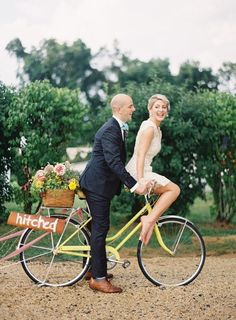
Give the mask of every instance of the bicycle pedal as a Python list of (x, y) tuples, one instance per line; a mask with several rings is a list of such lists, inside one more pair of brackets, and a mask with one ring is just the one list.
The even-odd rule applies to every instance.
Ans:
[(125, 260), (122, 265), (123, 268), (125, 269), (129, 267), (131, 263), (129, 262), (131, 261)]

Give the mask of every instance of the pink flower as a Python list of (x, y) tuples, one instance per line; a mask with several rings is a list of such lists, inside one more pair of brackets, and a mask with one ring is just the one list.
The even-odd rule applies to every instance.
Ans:
[(47, 164), (49, 165), (46, 165), (44, 169), (44, 173), (46, 174), (53, 171), (54, 169), (54, 168), (51, 164)]
[(54, 168), (54, 172), (59, 176), (63, 176), (65, 173), (66, 169), (65, 165), (61, 164), (57, 163), (59, 164), (56, 164)]
[(43, 182), (46, 178), (45, 176), (42, 176), (38, 178), (38, 182), (39, 181)]
[(45, 176), (44, 171), (42, 170), (38, 170), (35, 175), (36, 179), (38, 179), (42, 180)]

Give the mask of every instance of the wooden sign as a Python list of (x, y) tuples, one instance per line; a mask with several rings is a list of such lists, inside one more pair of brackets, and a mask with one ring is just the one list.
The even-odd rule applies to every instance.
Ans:
[(7, 224), (25, 228), (30, 228), (36, 230), (42, 230), (50, 232), (55, 232), (59, 234), (61, 234), (63, 231), (65, 223), (65, 220), (63, 219), (47, 217), (39, 215), (34, 215), (16, 212), (11, 212), (8, 218)]

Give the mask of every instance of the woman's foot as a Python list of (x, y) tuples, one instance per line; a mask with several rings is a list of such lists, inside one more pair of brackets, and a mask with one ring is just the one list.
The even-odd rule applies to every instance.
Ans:
[(149, 216), (142, 216), (141, 218), (141, 222), (142, 228), (140, 236), (141, 241), (146, 245), (147, 245), (151, 237), (155, 224), (156, 223), (152, 221)]

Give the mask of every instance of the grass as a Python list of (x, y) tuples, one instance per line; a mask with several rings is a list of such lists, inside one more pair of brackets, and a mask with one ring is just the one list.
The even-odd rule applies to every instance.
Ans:
[(191, 207), (190, 214), (187, 218), (193, 222), (199, 229), (204, 239), (206, 246), (207, 255), (216, 255), (225, 254), (236, 253), (236, 223), (235, 218), (232, 224), (228, 225), (222, 225), (215, 223), (216, 215), (212, 215), (210, 208), (213, 204), (212, 194), (211, 196), (210, 192), (207, 196), (207, 202), (200, 199), (196, 199), (195, 204)]
[(210, 207), (213, 205), (213, 201), (211, 193), (207, 195), (207, 199), (208, 200), (204, 201), (198, 198), (195, 201), (195, 202), (190, 209), (190, 214), (186, 217), (190, 220), (195, 224), (200, 227), (203, 234), (207, 236), (224, 236), (236, 234), (236, 222), (234, 218), (232, 223), (228, 225), (223, 224), (221, 225), (216, 223), (216, 215), (211, 213)]
[(188, 217), (186, 217), (194, 223), (201, 224), (209, 224), (214, 222), (215, 218), (210, 212), (210, 206), (213, 205), (213, 200), (211, 194), (208, 194), (207, 196), (207, 200), (205, 201), (199, 198), (196, 199), (193, 205), (192, 205), (190, 209), (190, 213)]

